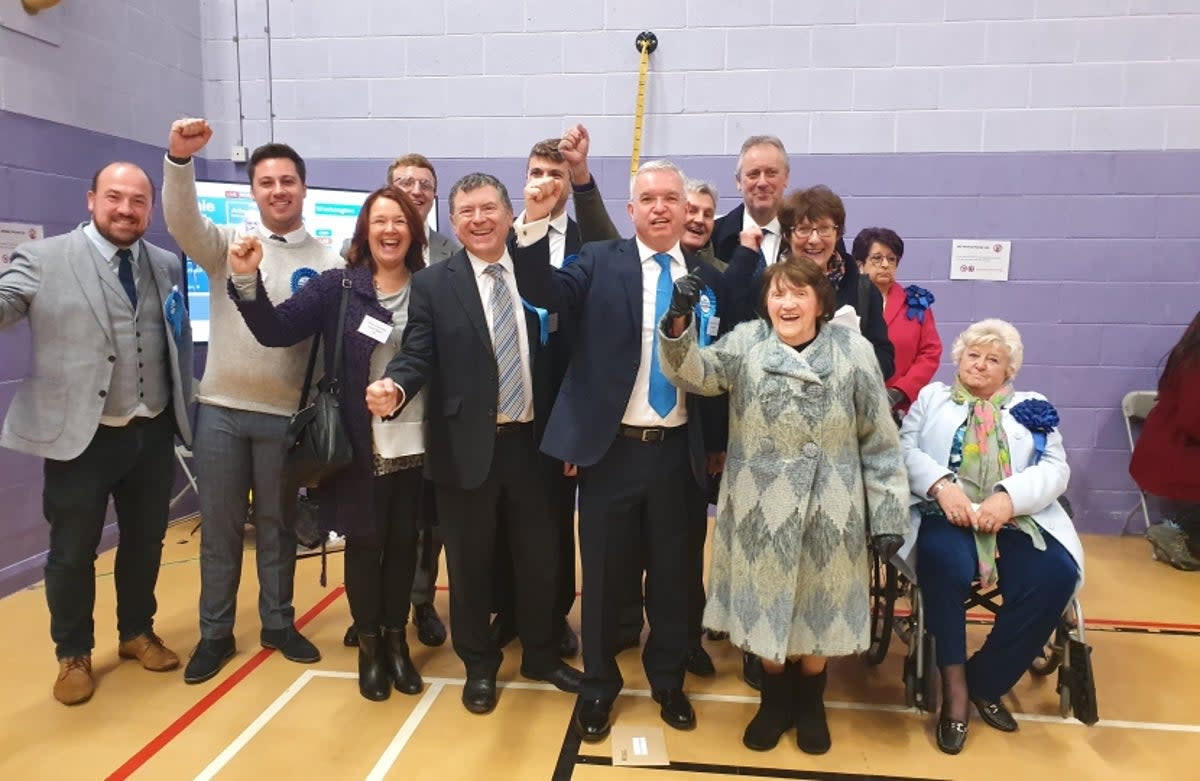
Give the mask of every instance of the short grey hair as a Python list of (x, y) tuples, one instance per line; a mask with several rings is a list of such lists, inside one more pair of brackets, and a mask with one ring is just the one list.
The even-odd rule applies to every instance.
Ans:
[(640, 165), (635, 174), (630, 178), (630, 201), (634, 196), (634, 191), (637, 179), (645, 173), (654, 172), (670, 172), (675, 174), (680, 179), (681, 185), (687, 181), (687, 177), (679, 167), (670, 161), (665, 159), (657, 159), (646, 162)]
[(972, 324), (956, 337), (952, 349), (952, 358), (955, 364), (958, 364), (965, 349), (979, 345), (998, 345), (1007, 351), (1009, 360), (1009, 370), (1006, 380), (1010, 380), (1016, 376), (1023, 364), (1023, 343), (1018, 330), (1010, 323), (1001, 319), (989, 318)]
[(481, 172), (475, 172), (466, 175), (459, 179), (452, 187), (449, 194), (449, 209), (452, 216), (454, 212), (455, 202), (456, 197), (460, 192), (465, 193), (484, 187), (490, 186), (496, 189), (504, 206), (511, 212), (513, 211), (512, 203), (505, 185), (497, 177)]
[(688, 178), (684, 182), (685, 189), (685, 193), (693, 193), (705, 195), (711, 198), (715, 207), (719, 199), (717, 188), (711, 183), (707, 181)]
[(735, 178), (740, 178), (744, 155), (752, 148), (758, 146), (770, 146), (775, 148), (782, 154), (785, 172), (790, 173), (790, 165), (787, 152), (782, 141), (777, 136), (769, 135), (752, 135), (744, 141), (739, 152), (737, 164), (735, 171)]

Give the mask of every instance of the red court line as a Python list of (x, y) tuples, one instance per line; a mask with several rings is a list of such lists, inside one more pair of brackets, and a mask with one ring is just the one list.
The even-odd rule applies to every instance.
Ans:
[[(106, 781), (122, 781), (128, 778), (168, 744), (264, 662), (275, 652), (271, 649), (263, 648), (148, 743), (111, 774), (107, 777)], [(338, 586), (295, 622), (297, 628), (302, 628), (343, 594), (345, 586)]]
[[(1085, 621), (1085, 627), (1100, 627), (1133, 628), (1141, 629), (1200, 633), (1200, 624), (1133, 620), (1128, 619), (1090, 618)], [(984, 622), (992, 622), (996, 616), (992, 613), (985, 611), (969, 611), (965, 616), (970, 620)], [(909, 609), (897, 609), (893, 613), (899, 617), (906, 617), (912, 614)]]

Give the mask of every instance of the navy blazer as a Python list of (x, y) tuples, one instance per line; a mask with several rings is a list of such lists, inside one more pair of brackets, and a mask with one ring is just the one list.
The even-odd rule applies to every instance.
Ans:
[[(385, 373), (402, 388), (409, 399), (424, 387), (427, 427), (425, 465), (425, 475), (439, 485), (469, 490), (480, 487), (490, 471), (495, 443), (498, 387), (497, 364), (473, 268), (464, 249), (447, 260), (414, 274), (403, 347), (388, 365)], [(525, 309), (529, 341), (535, 426), (539, 437), (553, 399), (550, 346), (541, 344), (538, 316)], [(523, 262), (549, 267), (549, 242), (545, 237), (528, 248), (510, 246), (510, 254), (518, 268)]]
[[(308, 282), (295, 295), (273, 307), (259, 277), (257, 296), (253, 301), (239, 300), (230, 279), (228, 289), (248, 327), (261, 344), (272, 347), (286, 347), (300, 342), (317, 333), (321, 334), (325, 376), (332, 376), (338, 314), (345, 278), (351, 285), (344, 323), (342, 365), (337, 373), (339, 409), (354, 455), (353, 465), (326, 480), (320, 487), (322, 526), (349, 535), (373, 532), (373, 448), (370, 413), (365, 404), (365, 388), (374, 378), (369, 376), (371, 356), (378, 342), (357, 330), (366, 315), (386, 323), (392, 323), (392, 313), (379, 304), (370, 269), (364, 265), (351, 268), (328, 270)], [(315, 392), (314, 388), (309, 394), (310, 402)]]
[[(570, 362), (542, 438), (543, 453), (586, 468), (600, 461), (615, 440), (635, 382), (641, 358), (642, 312), (642, 265), (634, 238), (584, 244), (577, 260), (565, 269), (555, 269), (547, 262), (527, 255), (516, 260), (516, 277), (522, 295), (533, 304), (558, 312), (571, 321), (575, 337)], [(687, 251), (683, 252), (687, 269), (697, 271), (717, 298), (722, 330), (730, 329), (740, 314), (721, 304), (734, 301), (730, 288), (737, 274), (746, 277), (745, 286), (754, 267), (742, 264), (722, 274)], [(704, 465), (703, 416), (699, 397), (687, 394), (686, 401), (689, 420), (688, 435), (694, 475), (702, 489), (707, 481)]]

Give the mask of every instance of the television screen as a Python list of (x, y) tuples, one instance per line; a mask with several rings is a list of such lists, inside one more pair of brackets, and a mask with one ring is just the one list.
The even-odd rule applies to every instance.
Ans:
[[(308, 187), (303, 212), (304, 226), (319, 241), (337, 250), (341, 248), (344, 241), (352, 237), (357, 217), (368, 192), (360, 191)], [(251, 230), (258, 226), (259, 212), (250, 192), (250, 184), (213, 181), (196, 181), (197, 199), (201, 212), (218, 225), (230, 225)], [(187, 300), (193, 328), (193, 337), (196, 342), (208, 342), (210, 306), (210, 286), (207, 273), (185, 256), (185, 270), (187, 285)], [(436, 209), (430, 212), (431, 227), (435, 228)]]

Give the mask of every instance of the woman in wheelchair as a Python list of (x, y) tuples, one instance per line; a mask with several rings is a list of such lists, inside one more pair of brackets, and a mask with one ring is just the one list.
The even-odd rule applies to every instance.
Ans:
[[(922, 390), (904, 421), (901, 434), (912, 495), (911, 528), (900, 554), (917, 577), (926, 612), (925, 625), (934, 637), (934, 653), (942, 680), (942, 707), (935, 735), (940, 750), (957, 755), (965, 743), (971, 704), (991, 727), (1008, 732), (1017, 730), (1017, 723), (1000, 701), (1039, 654), (1083, 577), (1083, 556), (1080, 541), (1069, 517), (1057, 501), (1068, 485), (1069, 471), (1054, 409), (1040, 394), (1014, 392), (1011, 383), (1022, 364), (1023, 348), (1018, 331), (1006, 321), (991, 319), (974, 323), (955, 339), (952, 354), (958, 370), (953, 387), (937, 382)], [(983, 647), (967, 659), (965, 602), (975, 581), (998, 588), (1004, 602)]]

